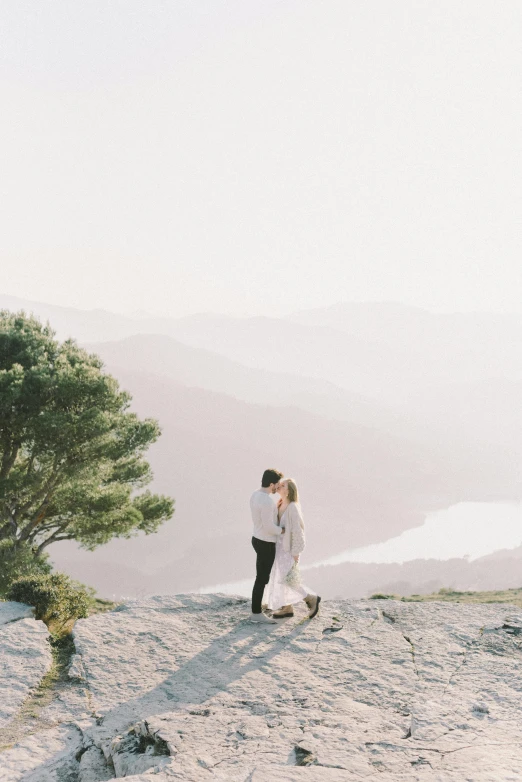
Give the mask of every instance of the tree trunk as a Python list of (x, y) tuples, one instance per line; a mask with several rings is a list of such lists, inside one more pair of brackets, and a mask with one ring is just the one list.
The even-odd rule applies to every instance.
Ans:
[(0, 480), (5, 480), (12, 468), (16, 460), (18, 453), (20, 445), (19, 443), (11, 444), (10, 450), (4, 450), (4, 452), (0, 469)]
[(7, 520), (0, 529), (0, 539), (12, 538), (15, 542), (17, 537), (18, 528), (11, 509), (4, 506), (6, 510), (6, 514)]

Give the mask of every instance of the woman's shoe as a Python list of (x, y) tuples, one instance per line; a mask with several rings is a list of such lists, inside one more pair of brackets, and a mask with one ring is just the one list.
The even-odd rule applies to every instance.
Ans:
[(321, 601), (321, 597), (317, 595), (318, 596), (311, 596), (305, 600), (310, 609), (309, 617), (310, 619), (314, 618), (317, 614), (319, 609), (319, 605)]
[(291, 617), (295, 616), (294, 614), (292, 606), (284, 606), (280, 609), (272, 613), (272, 617), (275, 619)]

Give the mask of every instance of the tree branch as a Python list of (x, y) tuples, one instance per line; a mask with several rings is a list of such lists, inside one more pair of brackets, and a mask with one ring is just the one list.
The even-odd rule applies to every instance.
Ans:
[(33, 545), (37, 542), (37, 538), (46, 533), (50, 532), (54, 535), (66, 530), (73, 520), (72, 514), (65, 518), (61, 515), (49, 521), (45, 524), (39, 526), (33, 525), (33, 529), (27, 535), (20, 539), (28, 542)]
[(26, 474), (26, 478), (33, 471), (33, 467), (35, 455), (36, 454), (32, 453), (28, 459)]
[(26, 512), (34, 501), (41, 498), (43, 495), (43, 500), (37, 509), (35, 510), (33, 518), (24, 529), (20, 538), (22, 540), (27, 540), (38, 525), (42, 522), (45, 517), (47, 507), (52, 497), (52, 494), (59, 481), (60, 475), (60, 470), (55, 468), (53, 473), (49, 477), (45, 485), (29, 503), (19, 509), (19, 513)]
[(36, 555), (40, 555), (46, 547), (52, 543), (57, 542), (61, 540), (67, 540), (74, 539), (74, 535), (65, 535), (61, 536), (55, 533), (40, 544), (36, 550)]
[[(36, 500), (37, 501), (43, 498), (45, 500), (53, 481), (60, 476), (60, 471), (58, 461), (59, 460), (55, 459), (51, 472), (43, 486), (35, 493), (27, 503), (19, 508), (18, 514), (23, 514), (27, 513)], [(38, 510), (34, 512), (38, 515)]]

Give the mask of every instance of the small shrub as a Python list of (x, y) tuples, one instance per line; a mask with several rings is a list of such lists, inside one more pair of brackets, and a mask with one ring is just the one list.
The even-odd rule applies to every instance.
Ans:
[(52, 568), (48, 561), (49, 558), (47, 554), (36, 556), (33, 550), (29, 545), (21, 543), (15, 543), (9, 539), (0, 540), (0, 597), (5, 596), (14, 581), (22, 577), (49, 574)]
[(375, 593), (368, 598), (373, 600), (380, 599), (398, 599), (398, 596), (397, 596), (393, 594), (389, 594)]
[(55, 573), (51, 574), (43, 574), (19, 578), (11, 586), (7, 594), (8, 599), (27, 604), (35, 607), (35, 618), (43, 620), (47, 625), (51, 622), (58, 622), (62, 626), (69, 621), (88, 616), (90, 607), (93, 601), (93, 595), (94, 591), (75, 581), (63, 573)]

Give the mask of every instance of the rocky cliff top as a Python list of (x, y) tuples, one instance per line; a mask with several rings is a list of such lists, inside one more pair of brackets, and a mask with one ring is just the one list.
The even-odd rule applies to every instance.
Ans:
[[(0, 753), (0, 782), (93, 782), (124, 777), (132, 781), (166, 780), (251, 782), (359, 780), (435, 780), (442, 782), (517, 780), (522, 779), (522, 740), (519, 733), (522, 698), (522, 610), (511, 606), (343, 600), (323, 603), (320, 615), (311, 622), (302, 614), (273, 626), (261, 627), (247, 622), (249, 607), (244, 599), (213, 595), (181, 595), (137, 600), (77, 623), (74, 632), (76, 652), (71, 661), (68, 685), (40, 712), (37, 730), (28, 725), (16, 744)], [(0, 603), (1, 695), (0, 729), (7, 730), (51, 662), (44, 625), (28, 617), (27, 607)]]

